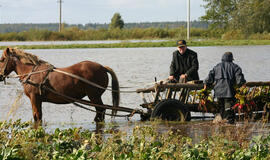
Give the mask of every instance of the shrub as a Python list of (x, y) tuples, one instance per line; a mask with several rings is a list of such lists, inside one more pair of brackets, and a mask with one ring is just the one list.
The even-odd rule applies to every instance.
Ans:
[(236, 39), (240, 40), (238, 39), (244, 39), (247, 37), (239, 30), (233, 30), (229, 31), (223, 34), (221, 38), (224, 40), (238, 40)]
[(249, 37), (249, 39), (258, 40), (270, 40), (270, 33), (264, 32), (266, 33), (259, 34), (261, 33), (251, 34)]

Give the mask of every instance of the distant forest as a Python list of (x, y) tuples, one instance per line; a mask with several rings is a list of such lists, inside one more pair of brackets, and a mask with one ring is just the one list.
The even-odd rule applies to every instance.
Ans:
[[(0, 24), (0, 33), (17, 32), (27, 31), (32, 30), (41, 30), (58, 31), (59, 25), (58, 23), (44, 23), (40, 24), (24, 23), (18, 23), (16, 24)], [(151, 22), (131, 23), (126, 23), (124, 24), (124, 28), (128, 29), (135, 28), (173, 28), (186, 27), (187, 23), (184, 21), (179, 21), (175, 22)], [(103, 29), (101, 28), (107, 29), (109, 28), (109, 24), (89, 23), (84, 25), (82, 24), (63, 24), (63, 27), (66, 28), (76, 27), (76, 28), (84, 30), (91, 29)], [(199, 28), (206, 29), (208, 28), (208, 24), (207, 22), (197, 21), (192, 21), (189, 25), (193, 28)]]

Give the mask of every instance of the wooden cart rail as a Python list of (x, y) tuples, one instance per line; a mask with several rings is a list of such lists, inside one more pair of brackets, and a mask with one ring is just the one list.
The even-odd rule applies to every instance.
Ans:
[(139, 89), (136, 90), (137, 93), (142, 93), (140, 92), (146, 93), (155, 92), (157, 87), (160, 91), (164, 91), (166, 89), (173, 88), (171, 89), (179, 90), (183, 88), (196, 89), (201, 89), (203, 88), (203, 84), (199, 84), (183, 83), (169, 83), (165, 84), (161, 83), (162, 84), (157, 84), (154, 86), (149, 88)]
[[(156, 85), (148, 88), (137, 89), (136, 92), (139, 93), (146, 93), (155, 92), (156, 90), (156, 88), (160, 88), (166, 90), (164, 89), (170, 88), (179, 89), (183, 88), (196, 89), (201, 89), (203, 88), (203, 84), (195, 84), (194, 81), (190, 81), (192, 82), (184, 83), (164, 83), (163, 85), (163, 82), (155, 84)], [(247, 82), (246, 85), (247, 87), (264, 86), (270, 86), (270, 82)]]

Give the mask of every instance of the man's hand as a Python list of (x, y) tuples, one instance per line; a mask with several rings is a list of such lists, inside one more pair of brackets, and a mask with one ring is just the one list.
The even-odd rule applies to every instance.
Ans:
[(187, 75), (186, 74), (182, 74), (180, 77), (180, 79), (186, 79), (187, 77)]
[(169, 76), (169, 78), (167, 79), (169, 79), (168, 83), (177, 83), (177, 82), (174, 77), (175, 76)]
[(206, 90), (207, 89), (207, 85), (205, 83), (204, 85), (204, 90)]
[(169, 76), (169, 80), (173, 80), (174, 78), (174, 76)]

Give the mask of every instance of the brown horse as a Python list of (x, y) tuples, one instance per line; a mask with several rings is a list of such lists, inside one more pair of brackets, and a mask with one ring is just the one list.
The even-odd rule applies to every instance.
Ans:
[[(116, 76), (112, 69), (94, 62), (88, 61), (83, 61), (65, 68), (57, 68), (57, 70), (75, 75), (100, 86), (99, 88), (88, 84), (74, 77), (59, 72), (55, 72), (54, 67), (48, 63), (40, 59), (36, 56), (18, 49), (6, 48), (4, 51), (0, 60), (0, 81), (4, 81), (7, 76), (13, 71), (15, 71), (23, 85), (25, 94), (29, 97), (32, 105), (33, 117), (35, 122), (42, 122), (42, 102), (49, 102), (59, 104), (65, 104), (73, 102), (62, 97), (61, 94), (77, 99), (81, 99), (87, 95), (91, 102), (92, 103), (102, 105), (103, 103), (101, 97), (108, 85), (108, 72), (112, 77), (112, 94), (113, 106), (118, 106), (120, 98), (119, 93), (119, 84)], [(104, 121), (105, 115), (105, 109), (95, 107), (97, 112), (94, 120), (97, 122)], [(44, 89), (39, 86), (45, 86), (60, 94), (60, 95)]]

